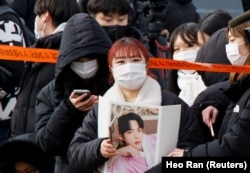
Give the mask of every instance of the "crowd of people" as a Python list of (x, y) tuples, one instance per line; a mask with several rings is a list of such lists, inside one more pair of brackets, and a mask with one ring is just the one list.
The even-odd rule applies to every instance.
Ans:
[[(0, 59), (0, 173), (12, 173), (16, 172), (31, 173), (77, 173), (84, 172), (91, 173), (98, 172), (105, 163), (109, 164), (108, 172), (142, 172), (153, 173), (161, 172), (161, 163), (155, 163), (155, 147), (156, 134), (144, 134), (144, 123), (140, 116), (133, 112), (126, 112), (117, 119), (117, 136), (118, 146), (114, 145), (109, 137), (100, 137), (98, 133), (100, 121), (98, 117), (102, 116), (98, 99), (102, 97), (107, 101), (121, 102), (125, 104), (141, 104), (158, 106), (181, 105), (179, 128), (176, 146), (168, 153), (162, 153), (162, 157), (250, 157), (248, 152), (250, 129), (248, 122), (249, 107), (250, 77), (248, 73), (232, 72), (212, 72), (186, 69), (166, 70), (150, 68), (150, 58), (156, 56), (152, 49), (150, 40), (147, 36), (147, 20), (142, 11), (138, 10), (135, 1), (123, 0), (32, 0), (27, 1), (15, 0), (9, 4), (7, 0), (0, 0), (0, 43), (5, 45), (58, 50), (56, 63), (50, 63), (4, 60)], [(211, 12), (204, 16), (199, 16), (191, 0), (170, 0), (166, 5), (167, 12), (163, 22), (165, 24), (159, 36), (163, 45), (156, 43), (156, 47), (167, 47), (168, 58), (179, 61), (222, 64), (242, 66), (250, 64), (250, 10), (245, 6), (243, 13), (233, 18), (227, 11), (220, 9)], [(33, 35), (36, 40), (27, 40), (23, 25), (27, 27)], [(11, 8), (21, 17), (8, 13), (1, 14), (1, 8)], [(154, 150), (147, 152), (145, 142), (147, 138)], [(74, 89), (85, 89), (91, 93), (76, 94)], [(23, 4), (26, 8), (20, 8)]]

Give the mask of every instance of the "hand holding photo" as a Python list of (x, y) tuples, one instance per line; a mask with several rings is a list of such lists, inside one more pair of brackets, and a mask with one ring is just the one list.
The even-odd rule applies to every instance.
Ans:
[(178, 135), (178, 130), (180, 121), (181, 105), (176, 105), (162, 106), (143, 104), (127, 103), (115, 101), (110, 101), (99, 95), (99, 103), (98, 112), (103, 115), (98, 117), (98, 137), (110, 138), (111, 142), (117, 151), (117, 155), (113, 156), (103, 165), (97, 169), (102, 173), (114, 173), (123, 171), (124, 173), (133, 172), (144, 172), (160, 162), (163, 156), (173, 150), (176, 146)]
[(118, 126), (117, 117), (114, 117), (110, 124), (109, 128), (110, 138), (112, 144), (116, 149), (119, 145), (119, 141), (118, 136), (119, 135), (118, 130)]

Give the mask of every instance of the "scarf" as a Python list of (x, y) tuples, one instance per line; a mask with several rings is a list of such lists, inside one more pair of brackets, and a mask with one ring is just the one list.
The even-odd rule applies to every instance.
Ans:
[(188, 73), (184, 73), (180, 71), (178, 71), (178, 77), (177, 82), (180, 89), (179, 97), (182, 99), (190, 106), (192, 105), (194, 101), (198, 94), (207, 88), (198, 72), (192, 73), (193, 74)]
[[(138, 94), (134, 103), (139, 103), (157, 105), (161, 106), (162, 99), (161, 88), (157, 81), (152, 78), (148, 76), (141, 88)], [(103, 97), (108, 99), (112, 101), (121, 101), (126, 102), (125, 99), (125, 98), (117, 83), (113, 83), (115, 84), (105, 93)]]

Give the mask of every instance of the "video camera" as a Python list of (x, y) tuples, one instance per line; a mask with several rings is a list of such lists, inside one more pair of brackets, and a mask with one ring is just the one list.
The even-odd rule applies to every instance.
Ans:
[(147, 35), (148, 39), (155, 39), (159, 36), (161, 32), (164, 28), (164, 24), (163, 20), (166, 15), (167, 10), (170, 3), (170, 0), (146, 0), (148, 1), (142, 0), (138, 0), (137, 3), (137, 12), (139, 13), (143, 13), (147, 21), (147, 28), (146, 26)]

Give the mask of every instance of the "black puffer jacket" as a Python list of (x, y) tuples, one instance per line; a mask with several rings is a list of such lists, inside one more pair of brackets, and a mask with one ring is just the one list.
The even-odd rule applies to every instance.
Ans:
[[(12, 114), (11, 127), (11, 137), (26, 133), (35, 133), (35, 103), (36, 97), (42, 88), (50, 82), (54, 78), (55, 74), (55, 64), (49, 63), (27, 63), (27, 64), (21, 86), (20, 93), (18, 97), (18, 100)], [(58, 32), (58, 33), (38, 39), (36, 43), (32, 46), (38, 48), (59, 49), (62, 35), (62, 32)]]
[(199, 145), (190, 151), (186, 153), (186, 156), (190, 156), (195, 157), (199, 156), (206, 157), (250, 157), (250, 152), (249, 148), (250, 142), (250, 109), (250, 77), (249, 75), (231, 85), (231, 87), (225, 91), (225, 93), (231, 101), (231, 103), (228, 107), (219, 133), (218, 139), (208, 143)]
[(230, 104), (230, 100), (223, 93), (224, 90), (230, 86), (229, 81), (223, 81), (225, 82), (220, 82), (216, 84), (212, 85), (208, 87), (196, 97), (192, 106), (191, 107), (193, 115), (197, 115), (202, 128), (202, 130), (204, 134), (205, 141), (209, 141), (213, 140), (210, 130), (207, 125), (205, 125), (202, 119), (202, 112), (205, 108), (209, 106), (213, 106), (217, 108), (219, 112), (218, 116), (215, 123), (214, 122), (213, 126), (216, 138), (217, 136), (220, 128), (225, 114), (226, 109), (229, 105)]
[[(69, 154), (68, 156), (71, 164), (79, 168), (83, 171), (92, 170), (92, 171), (102, 165), (107, 159), (101, 156), (99, 149), (100, 145), (104, 138), (98, 138), (97, 134), (98, 120), (98, 105), (90, 111), (84, 120), (82, 125), (76, 132), (74, 137), (71, 142), (69, 149)], [(190, 114), (188, 105), (178, 97), (172, 93), (166, 91), (162, 91), (162, 105), (171, 105), (180, 104), (182, 105), (181, 112), (181, 118), (179, 135), (178, 142), (177, 146), (181, 148), (192, 148), (201, 143), (203, 143), (203, 139), (198, 122), (195, 116)]]
[[(205, 46), (201, 47), (198, 53), (196, 58), (196, 62), (212, 63), (219, 64), (231, 64), (227, 57), (225, 49), (225, 45), (227, 44), (226, 33), (227, 29), (226, 28), (222, 28), (214, 33), (204, 45)], [(222, 81), (226, 81), (229, 77), (229, 73), (211, 72), (198, 71), (201, 76), (206, 86), (210, 86), (211, 85)]]
[[(64, 30), (61, 43), (58, 60), (56, 66), (55, 79), (41, 90), (37, 97), (36, 110), (36, 141), (43, 149), (43, 150), (56, 156), (56, 168), (55, 173), (74, 173), (79, 172), (70, 166), (67, 157), (68, 146), (74, 135), (76, 129), (81, 126), (83, 118), (84, 118), (87, 112), (83, 112), (76, 109), (69, 100), (69, 97), (73, 89), (89, 89), (93, 95), (102, 95), (109, 87), (108, 82), (108, 76), (107, 53), (112, 44), (112, 43), (105, 32), (95, 20), (90, 16), (84, 13), (79, 13), (70, 18)], [(92, 57), (92, 55), (96, 57), (99, 64), (99, 68), (97, 74), (92, 78), (87, 83), (73, 72), (70, 67), (70, 63), (81, 57)]]

